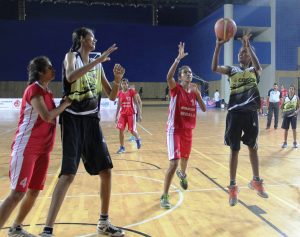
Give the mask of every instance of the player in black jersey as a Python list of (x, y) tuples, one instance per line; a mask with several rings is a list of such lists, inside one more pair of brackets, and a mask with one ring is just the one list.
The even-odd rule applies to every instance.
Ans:
[(111, 191), (111, 170), (113, 166), (109, 152), (99, 124), (100, 101), (103, 90), (110, 100), (115, 100), (117, 95), (120, 82), (126, 70), (121, 65), (116, 64), (113, 70), (114, 77), (112, 88), (106, 77), (102, 65), (106, 61), (110, 60), (109, 55), (114, 52), (117, 48), (115, 44), (102, 53), (102, 55), (95, 59), (90, 57), (90, 53), (95, 50), (95, 46), (97, 41), (92, 30), (84, 27), (73, 31), (73, 44), (71, 50), (65, 56), (63, 67), (63, 72), (64, 94), (69, 97), (73, 101), (71, 106), (63, 113), (61, 119), (63, 155), (61, 171), (53, 195), (45, 227), (41, 236), (46, 237), (53, 236), (53, 226), (58, 213), (68, 189), (73, 181), (75, 177), (81, 158), (88, 173), (92, 175), (97, 175), (101, 178), (100, 188), (101, 210), (97, 230), (99, 234), (107, 234), (115, 237), (124, 236), (124, 231), (120, 228), (113, 226), (108, 219), (108, 213)]
[(240, 64), (238, 67), (234, 66), (224, 66), (219, 65), (219, 56), (221, 48), (226, 41), (216, 40), (216, 45), (212, 61), (212, 71), (218, 73), (227, 75), (230, 86), (230, 96), (228, 106), (228, 113), (226, 119), (225, 144), (229, 146), (231, 150), (230, 157), (230, 183), (228, 187), (229, 189), (229, 204), (232, 206), (236, 205), (238, 201), (238, 187), (236, 183), (236, 174), (238, 162), (238, 157), (241, 141), (248, 146), (251, 165), (252, 166), (253, 178), (249, 184), (249, 188), (256, 190), (257, 194), (266, 199), (268, 196), (264, 189), (262, 180), (259, 175), (259, 164), (257, 151), (258, 124), (258, 118), (257, 111), (260, 107), (260, 97), (257, 85), (259, 81), (262, 69), (254, 50), (249, 41), (251, 34), (246, 34), (241, 38), (242, 46), (239, 51), (238, 58)]

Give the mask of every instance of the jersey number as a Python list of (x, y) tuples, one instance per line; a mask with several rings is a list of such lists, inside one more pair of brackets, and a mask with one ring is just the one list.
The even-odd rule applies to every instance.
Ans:
[(27, 183), (27, 177), (25, 178), (24, 179), (20, 181), (20, 185), (24, 188), (26, 187)]

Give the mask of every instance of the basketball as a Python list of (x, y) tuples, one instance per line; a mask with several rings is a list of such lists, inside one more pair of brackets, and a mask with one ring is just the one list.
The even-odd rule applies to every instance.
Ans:
[(216, 36), (219, 40), (226, 40), (226, 41), (232, 38), (236, 34), (237, 28), (236, 24), (233, 19), (227, 18), (220, 18), (215, 24), (214, 28)]

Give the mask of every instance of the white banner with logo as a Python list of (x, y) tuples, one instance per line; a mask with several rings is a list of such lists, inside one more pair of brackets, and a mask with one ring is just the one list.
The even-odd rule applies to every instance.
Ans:
[(22, 99), (20, 98), (0, 98), (0, 110), (20, 110)]
[[(22, 102), (22, 98), (0, 98), (0, 110), (20, 110)], [(101, 101), (101, 107), (100, 105), (101, 110), (106, 110), (106, 109), (110, 110), (111, 109), (115, 110), (117, 107), (117, 99), (116, 101), (112, 101), (107, 98), (102, 98)], [(57, 106), (58, 106), (61, 100), (60, 98), (55, 98), (54, 101), (56, 105)]]

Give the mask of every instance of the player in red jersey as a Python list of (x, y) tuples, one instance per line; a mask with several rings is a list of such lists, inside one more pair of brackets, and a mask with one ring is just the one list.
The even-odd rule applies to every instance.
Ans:
[(67, 107), (72, 103), (69, 99), (65, 100), (61, 105), (56, 108), (54, 102), (52, 93), (48, 88), (49, 82), (53, 80), (55, 76), (55, 71), (52, 66), (50, 61), (46, 56), (37, 57), (30, 61), (28, 68), (28, 86), (25, 90), (22, 100), (22, 104), (20, 114), (20, 118), (14, 140), (12, 145), (12, 149), (9, 172), (11, 184), (11, 192), (2, 203), (0, 207), (0, 229), (4, 224), (20, 201), (22, 201), (18, 214), (11, 228), (9, 229), (8, 236), (34, 236), (23, 230), (21, 224), (33, 206), (40, 191), (44, 186), (49, 161), (50, 153), (53, 147), (55, 137), (56, 121), (56, 117)]
[[(174, 75), (180, 60), (187, 56), (189, 54), (184, 52), (185, 43), (180, 42), (178, 49), (178, 55), (168, 72), (167, 77), (167, 81), (170, 91), (171, 98), (169, 108), (169, 113), (167, 125), (167, 142), (169, 161), (170, 159), (169, 167), (166, 173), (164, 183), (164, 190), (160, 200), (160, 204), (162, 208), (169, 209), (171, 206), (169, 202), (169, 197), (168, 193), (171, 182), (174, 175), (175, 171), (180, 180), (180, 184), (183, 189), (187, 189), (188, 185), (186, 174), (187, 165), (192, 145), (192, 130), (195, 128), (197, 115), (196, 106), (197, 101), (201, 109), (204, 113), (206, 110), (206, 106), (198, 89), (196, 84), (192, 83), (192, 72), (190, 66), (183, 66), (178, 69), (178, 79), (179, 83), (175, 82)], [(178, 165), (180, 159), (180, 170), (176, 170)]]
[[(117, 127), (119, 130), (120, 147), (117, 153), (119, 154), (125, 152), (124, 139), (124, 131), (127, 123), (128, 125), (128, 129), (135, 138), (136, 143), (139, 150), (141, 147), (141, 142), (137, 131), (136, 124), (136, 120), (141, 121), (141, 109), (137, 92), (129, 87), (129, 83), (128, 79), (124, 78), (121, 81), (121, 89), (118, 93), (118, 104), (116, 114), (116, 119)], [(136, 114), (139, 116), (136, 118)]]

